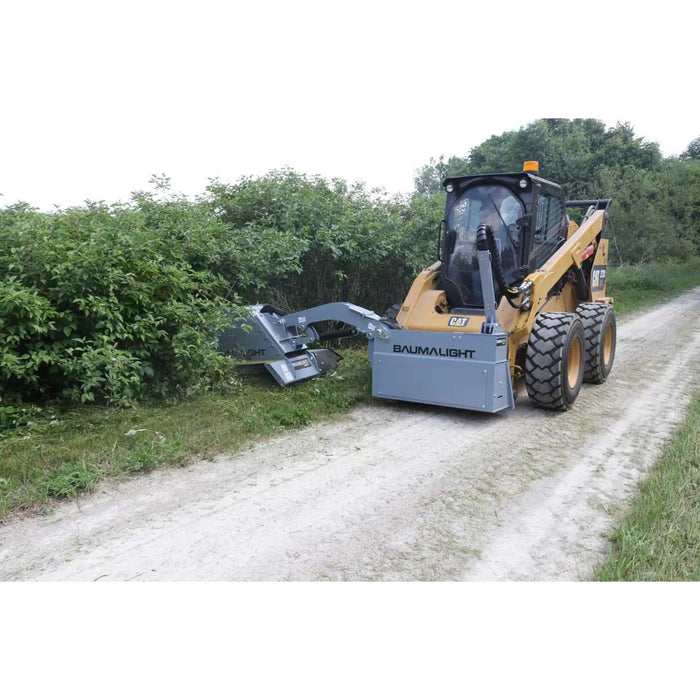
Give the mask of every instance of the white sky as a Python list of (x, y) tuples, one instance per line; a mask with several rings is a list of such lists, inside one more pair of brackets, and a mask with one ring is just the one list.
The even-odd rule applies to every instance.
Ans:
[(356, 180), (394, 192), (411, 190), (416, 169), (441, 154), (462, 156), (489, 136), (518, 128), (539, 117), (595, 117), (609, 125), (629, 121), (639, 137), (658, 142), (664, 155), (679, 154), (700, 132), (700, 102), (697, 77), (697, 12), (688, 1), (669, 0), (662, 5), (603, 2), (571, 3), (571, 10), (562, 2), (421, 2), (270, 0), (173, 2), (26, 1), (5, 2), (1, 11), (0, 207), (22, 200), (44, 209), (81, 204), (85, 200), (126, 200), (132, 190), (147, 188), (152, 173), (170, 175), (174, 188), (190, 196), (203, 192), (210, 177), (232, 182), (243, 175), (261, 175), (271, 169), (289, 166), (305, 173)]

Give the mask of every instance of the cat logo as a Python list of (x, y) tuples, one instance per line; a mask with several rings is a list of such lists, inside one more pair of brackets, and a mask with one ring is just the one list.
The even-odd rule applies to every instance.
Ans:
[(458, 327), (462, 328), (466, 327), (468, 323), (469, 317), (464, 317), (454, 316), (449, 319), (448, 326), (451, 327)]

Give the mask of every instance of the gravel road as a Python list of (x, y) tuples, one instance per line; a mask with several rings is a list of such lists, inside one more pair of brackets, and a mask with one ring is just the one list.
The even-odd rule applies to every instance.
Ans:
[(316, 424), (261, 443), (236, 454), (178, 469), (162, 470), (117, 484), (107, 484), (76, 502), (61, 504), (47, 515), (16, 519), (0, 527), (0, 580), (106, 581), (415, 580), (578, 580), (591, 578), (609, 548), (609, 534), (665, 442), (677, 430), (694, 389), (700, 385), (700, 291), (699, 287), (672, 302), (619, 324), (617, 355), (611, 376), (603, 386), (584, 386), (573, 409), (560, 415), (530, 408), (524, 387), (520, 387), (516, 410), (493, 416), (417, 405), (381, 402), (354, 410), (341, 420)]

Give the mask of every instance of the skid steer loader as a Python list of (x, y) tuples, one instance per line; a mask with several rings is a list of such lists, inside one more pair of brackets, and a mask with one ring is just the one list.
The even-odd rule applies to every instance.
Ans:
[[(583, 382), (604, 383), (611, 369), (615, 355), (616, 327), (612, 301), (605, 293), (608, 246), (605, 231), (611, 199), (566, 201), (561, 187), (539, 176), (537, 161), (527, 161), (522, 172), (445, 178), (446, 205), (438, 239), (437, 262), (420, 272), (394, 316), (383, 316), (346, 302), (331, 303), (287, 314), (269, 305), (248, 307), (246, 318), (240, 318), (221, 335), (220, 350), (243, 363), (262, 363), (282, 386), (313, 377), (336, 367), (341, 356), (331, 350), (310, 348), (319, 341), (360, 332), (366, 335), (372, 372), (373, 397), (438, 405), (494, 413), (515, 406), (515, 382), (523, 377), (531, 403), (546, 409), (567, 410), (574, 404)], [(322, 334), (314, 326), (325, 321), (339, 321), (345, 329)], [(584, 212), (580, 225), (570, 220), (566, 208)]]

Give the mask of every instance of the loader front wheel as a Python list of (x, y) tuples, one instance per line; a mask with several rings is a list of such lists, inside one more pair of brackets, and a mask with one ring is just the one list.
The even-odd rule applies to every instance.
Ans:
[(577, 398), (583, 379), (585, 338), (583, 325), (577, 314), (565, 313), (543, 313), (536, 319), (527, 348), (525, 377), (528, 394), (533, 405), (547, 409), (564, 411), (569, 409)]
[(585, 336), (585, 344), (584, 381), (596, 384), (604, 383), (611, 370), (614, 361), (616, 342), (616, 324), (614, 311), (611, 305), (606, 303), (584, 303), (577, 308), (577, 312), (583, 324)]

